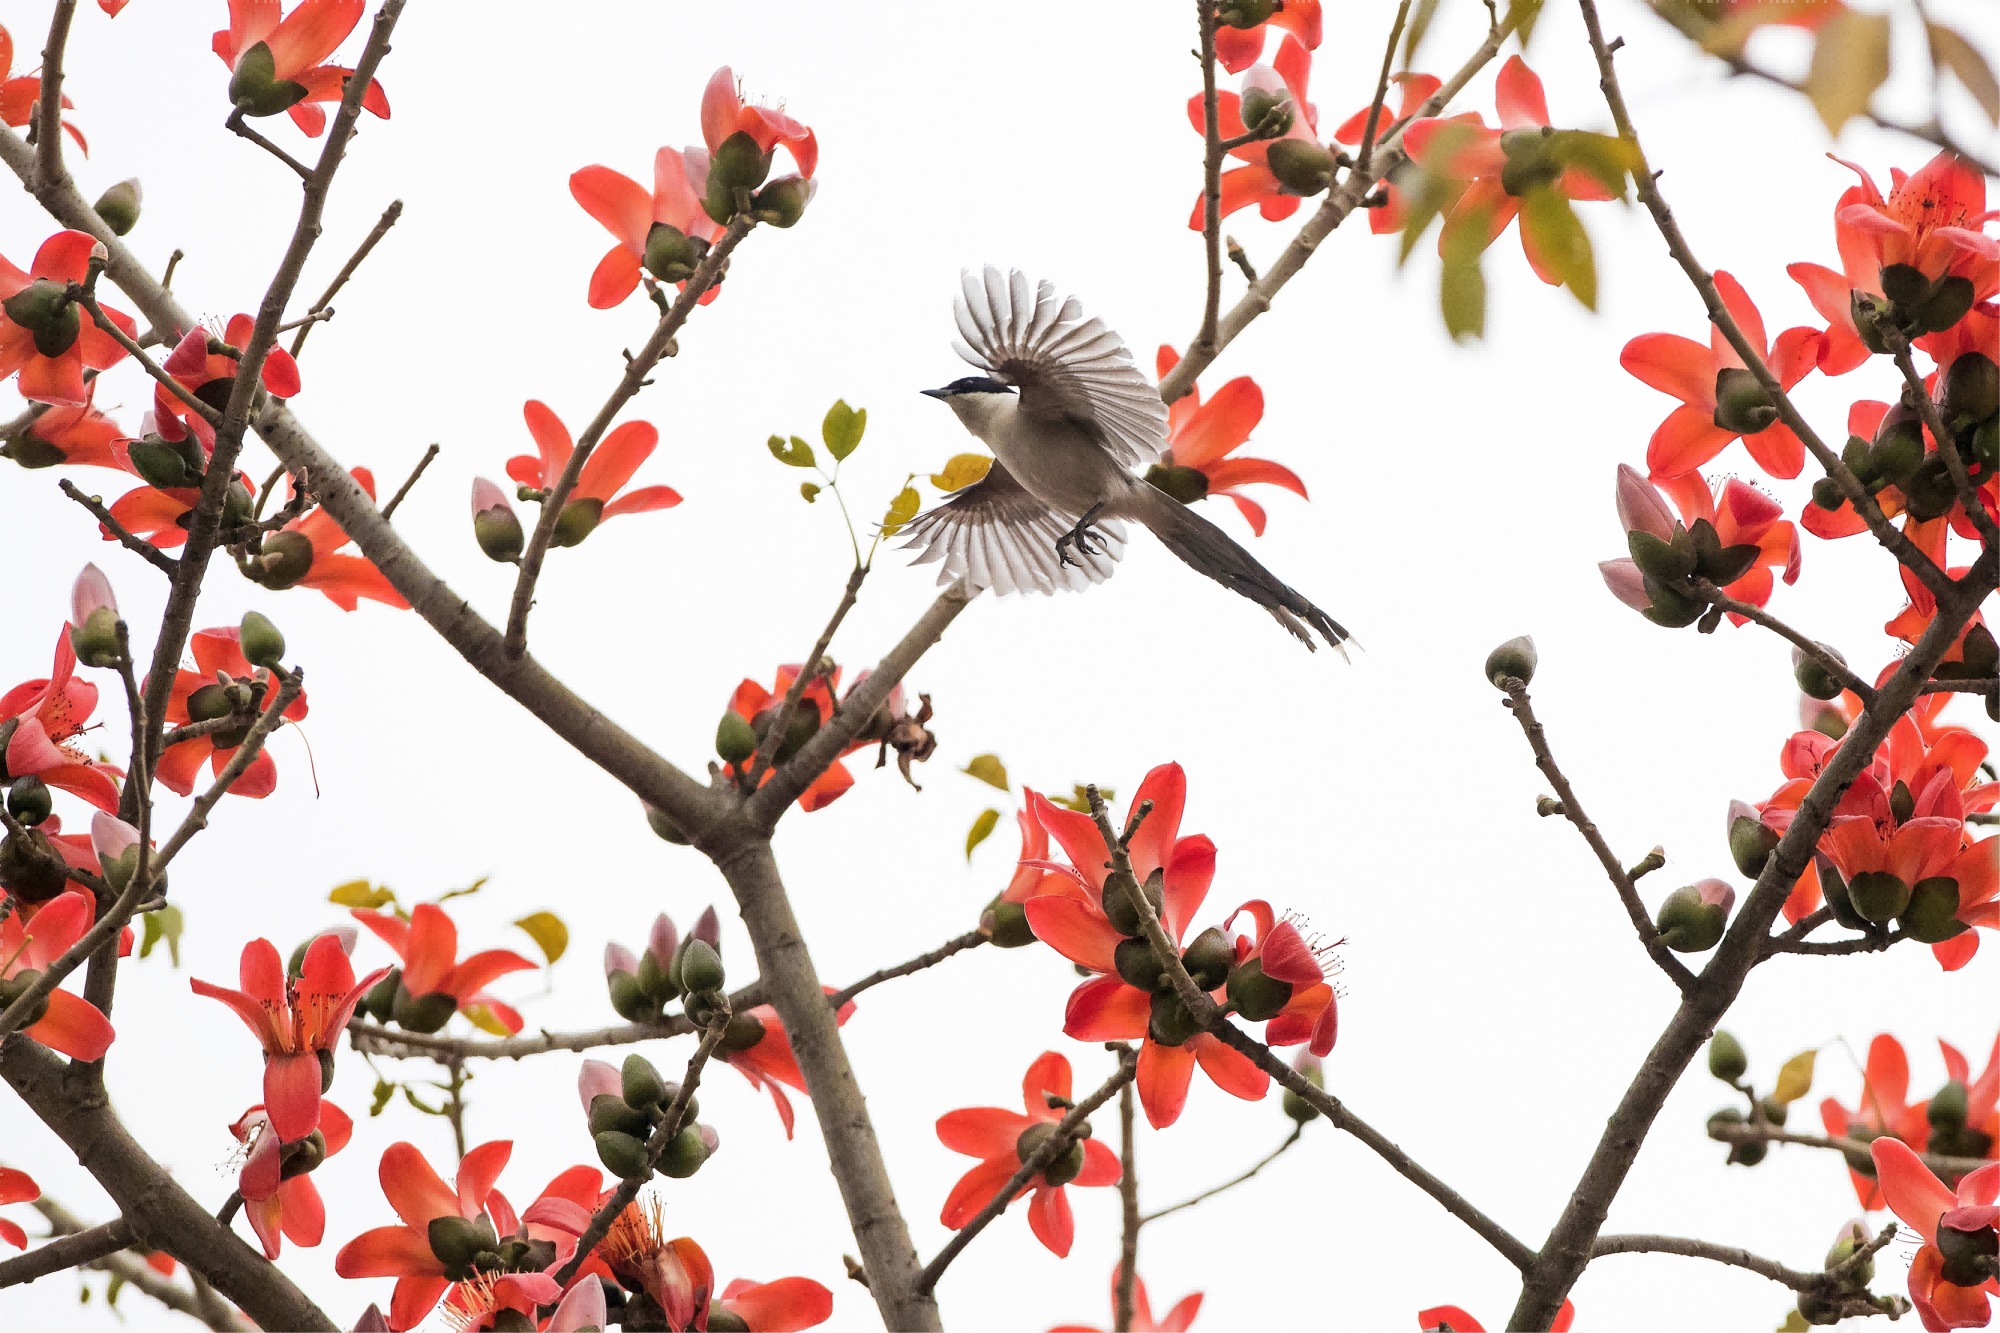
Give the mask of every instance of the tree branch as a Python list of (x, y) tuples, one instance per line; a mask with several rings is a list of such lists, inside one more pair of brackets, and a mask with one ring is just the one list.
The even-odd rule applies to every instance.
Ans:
[(754, 791), (776, 752), (784, 742), (791, 717), (809, 684), (819, 673), (820, 662), (844, 618), (856, 603), (860, 586), (869, 572), (869, 566), (857, 563), (849, 574), (842, 598), (785, 694), (764, 735), (758, 742), (747, 769), (746, 786)]
[(57, 0), (52, 17), (47, 41), (42, 53), (42, 69), (34, 128), (36, 143), (35, 180), (51, 183), (67, 180), (62, 151), (62, 109), (63, 59), (77, 0)]
[(1190, 1208), (1249, 1180), (1299, 1142), (1303, 1132), (1303, 1125), (1298, 1125), (1282, 1143), (1247, 1170), (1225, 1182), (1168, 1207), (1146, 1215), (1139, 1220), (1143, 1223), (1150, 1223), (1182, 1210)]
[(836, 1011), (861, 993), (881, 983), (929, 968), (960, 952), (988, 943), (988, 937), (979, 931), (974, 930), (956, 937), (937, 948), (920, 955), (904, 963), (876, 971), (829, 997), (829, 1007)]
[(440, 452), (440, 446), (434, 442), (428, 448), (403, 484), (385, 506), (381, 509), (381, 516), (385, 522), (390, 521), (395, 510), (410, 492), (428, 466)]
[[(1219, 127), (1219, 102), (1216, 71), (1216, 8), (1214, 0), (1196, 0), (1199, 26), (1199, 51), (1203, 80), (1203, 232), (1205, 263), (1205, 297), (1202, 321), (1191, 351), (1198, 348), (1211, 362), (1219, 352), (1218, 335), (1222, 266), (1220, 188), (1220, 172), (1224, 154)], [(1303, 117), (1306, 108), (1297, 107), (1294, 113)]]
[(1695, 580), (1695, 592), (1711, 605), (1755, 623), (1787, 640), (1859, 698), (1865, 706), (1873, 702), (1875, 689), (1819, 644), (1758, 606), (1733, 598), (1706, 578)]
[(171, 577), (177, 573), (177, 562), (154, 545), (130, 532), (116, 519), (97, 497), (87, 496), (65, 477), (59, 481), (59, 490), (88, 511), (115, 537), (125, 546)]
[(312, 326), (313, 317), (325, 311), (326, 317), (331, 317), (330, 304), (333, 298), (346, 283), (379, 242), (400, 218), (404, 206), (402, 200), (393, 200), (366, 238), (340, 269), (324, 293), (308, 310), (306, 321), (302, 323), (290, 351), (295, 358), (299, 355)]
[[(256, 1333), (203, 1279), (192, 1293), (158, 1273), (136, 1254), (118, 1252), (85, 1266), (91, 1269), (106, 1272), (168, 1308), (198, 1320), (217, 1333)], [(52, 1235), (68, 1235), (85, 1229), (83, 1222), (59, 1204), (45, 1196), (32, 1202), (50, 1225)]]
[(1118, 1184), (1121, 1203), (1121, 1235), (1120, 1258), (1114, 1290), (1114, 1333), (1130, 1333), (1136, 1308), (1137, 1254), (1140, 1229), (1146, 1220), (1139, 1211), (1136, 1165), (1135, 1100), (1133, 1086), (1128, 1082), (1119, 1089), (1120, 1146), (1121, 1176)]
[(1890, 343), (1895, 363), (1904, 380), (1903, 401), (1917, 411), (1944, 461), (1958, 500), (1985, 544), (1991, 546), (2000, 541), (2000, 528), (1981, 501), (1977, 487), (1971, 480), (1954, 438), (1943, 422), (1940, 412), (1912, 359), (1908, 340), (1897, 332), (1891, 332)]
[(1405, 27), (1410, 6), (1409, 0), (1401, 0), (1384, 53), (1378, 81), (1353, 170), (1358, 175), (1367, 176), (1381, 125), (1381, 120), (1396, 49)]
[(122, 1217), (109, 1222), (57, 1238), (0, 1264), (0, 1289), (31, 1282), (40, 1277), (75, 1267), (87, 1266), (133, 1244), (137, 1237), (129, 1223)]
[(1812, 1272), (1796, 1270), (1743, 1249), (1690, 1238), (1661, 1235), (1617, 1235), (1600, 1237), (1593, 1246), (1592, 1259), (1621, 1254), (1662, 1253), (1702, 1259), (1745, 1269), (1833, 1306), (1837, 1319), (1884, 1314), (1895, 1320), (1908, 1311), (1908, 1301), (1896, 1295), (1875, 1297), (1850, 1285), (1858, 1270), (1897, 1235), (1899, 1226), (1891, 1221), (1881, 1233), (1831, 1270)]
[[(1714, 1141), (1727, 1144), (1752, 1143), (1781, 1143), (1839, 1152), (1851, 1161), (1869, 1161), (1871, 1153), (1869, 1142), (1841, 1136), (1814, 1135), (1791, 1132), (1770, 1123), (1754, 1124), (1746, 1122), (1738, 1124), (1715, 1124), (1708, 1129), (1708, 1136)], [(1990, 1159), (1959, 1157), (1924, 1152), (1916, 1154), (1927, 1168), (1942, 1178), (1963, 1176), (1990, 1164)]]

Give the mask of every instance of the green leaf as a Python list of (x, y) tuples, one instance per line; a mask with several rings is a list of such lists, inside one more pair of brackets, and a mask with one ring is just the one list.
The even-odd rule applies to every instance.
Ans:
[(415, 1093), (409, 1086), (405, 1085), (401, 1090), (407, 1102), (418, 1111), (429, 1115), (438, 1116), (444, 1113), (441, 1109), (430, 1106), (417, 1097)]
[(482, 876), (464, 888), (449, 891), (439, 896), (435, 901), (441, 903), (456, 898), (475, 894), (482, 889), (490, 877)]
[(1480, 258), (1488, 228), (1484, 216), (1467, 216), (1450, 233), (1444, 248), (1440, 290), (1440, 305), (1448, 333), (1455, 341), (1482, 338), (1486, 295), (1486, 287), (1480, 265)]
[(962, 771), (1004, 792), (1011, 789), (1007, 769), (996, 754), (983, 754), (973, 758)]
[(767, 441), (767, 447), (775, 459), (788, 466), (804, 468), (815, 466), (815, 456), (809, 444), (799, 436), (791, 436), (788, 442), (784, 437), (773, 434)]
[(1410, 70), (1417, 52), (1423, 41), (1439, 6), (1439, 0), (1417, 0), (1406, 26), (1401, 68), (1406, 72)]
[(951, 457), (940, 473), (930, 475), (931, 484), (943, 492), (954, 492), (983, 479), (989, 471), (993, 460), (988, 456), (972, 453), (962, 453)]
[(1591, 243), (1568, 199), (1547, 185), (1532, 188), (1520, 197), (1520, 222), (1525, 243), (1531, 244), (1546, 268), (1556, 276), (1587, 309), (1595, 309), (1596, 281)]
[(801, 483), (800, 492), (805, 501), (809, 504), (815, 502), (822, 488), (818, 484), (811, 482)]
[(1587, 173), (1606, 189), (1621, 199), (1625, 197), (1627, 178), (1642, 170), (1643, 160), (1636, 145), (1622, 138), (1585, 131), (1560, 131), (1551, 137), (1550, 151), (1555, 160), (1568, 167), (1574, 167)]
[(396, 1085), (379, 1079), (373, 1091), (373, 1098), (369, 1113), (371, 1117), (379, 1117), (396, 1090)]
[(548, 964), (553, 965), (566, 951), (569, 941), (569, 932), (564, 922), (552, 912), (541, 910), (512, 922), (529, 935), (545, 955)]
[(110, 1277), (105, 1290), (105, 1303), (110, 1306), (115, 1306), (119, 1296), (126, 1283), (123, 1277), (114, 1273)]
[(969, 862), (974, 849), (994, 831), (1001, 813), (996, 809), (987, 808), (974, 821), (968, 833), (966, 841), (966, 856)]
[(178, 946), (184, 927), (184, 917), (180, 907), (171, 904), (143, 916), (143, 935), (139, 953), (142, 959), (146, 958), (157, 944), (165, 940), (172, 965), (177, 970), (180, 965)]
[(855, 451), (861, 442), (866, 428), (867, 416), (866, 409), (852, 409), (842, 400), (837, 400), (827, 413), (822, 424), (822, 438), (828, 450), (836, 460), (843, 460)]
[(894, 536), (904, 524), (914, 518), (921, 504), (921, 497), (914, 488), (906, 485), (892, 502), (882, 521), (882, 532), (884, 536)]
[(1990, 65), (1972, 45), (1955, 30), (1940, 24), (1927, 24), (1930, 49), (1938, 72), (1950, 69), (1971, 94), (1991, 123), (2000, 128), (2000, 86)]
[(1873, 94), (1889, 77), (1891, 20), (1887, 13), (1868, 14), (1841, 9), (1819, 27), (1812, 59), (1804, 88), (1830, 134), (1837, 136), (1848, 119), (1864, 113)]
[(371, 887), (369, 881), (363, 879), (341, 884), (329, 892), (328, 901), (340, 906), (373, 910), (395, 902), (397, 896), (387, 886)]
[(1781, 1068), (1771, 1095), (1774, 1100), (1788, 1104), (1804, 1096), (1810, 1090), (1813, 1078), (1816, 1055), (1816, 1050), (1807, 1050), (1787, 1060)]

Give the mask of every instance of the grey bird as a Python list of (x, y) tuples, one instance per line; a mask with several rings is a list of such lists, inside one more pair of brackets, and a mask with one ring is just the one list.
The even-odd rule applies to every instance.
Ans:
[(965, 271), (954, 315), (963, 340), (952, 344), (962, 358), (985, 373), (922, 392), (945, 401), (968, 431), (991, 449), (995, 459), (987, 475), (906, 524), (904, 548), (919, 550), (914, 563), (943, 562), (940, 584), (960, 578), (997, 594), (1082, 588), (1109, 578), (1125, 546), (1124, 520), (1142, 524), (1187, 565), (1262, 606), (1293, 635), (1314, 649), (1308, 625), (1344, 656), (1348, 631), (1276, 577), (1224, 532), (1134, 472), (1158, 460), (1167, 446), (1168, 410), (1115, 332), (1044, 281), (1034, 286), (1017, 270), (1004, 275), (989, 265), (979, 277)]

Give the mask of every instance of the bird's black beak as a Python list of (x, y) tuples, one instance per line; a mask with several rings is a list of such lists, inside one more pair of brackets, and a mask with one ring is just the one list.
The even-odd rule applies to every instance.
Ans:
[(921, 391), (925, 396), (929, 396), (940, 399), (948, 399), (951, 395), (948, 389), (929, 389)]

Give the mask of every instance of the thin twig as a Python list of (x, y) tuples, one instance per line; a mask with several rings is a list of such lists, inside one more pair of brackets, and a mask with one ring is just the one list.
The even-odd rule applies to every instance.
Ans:
[(109, 1255), (132, 1245), (137, 1238), (130, 1224), (122, 1216), (107, 1223), (59, 1237), (0, 1264), (0, 1289), (34, 1281), (40, 1277), (74, 1267), (87, 1266)]
[(1926, 694), (1963, 692), (1968, 693), (1990, 693), (2000, 686), (2000, 679), (1990, 677), (1982, 679), (1931, 681), (1922, 686), (1920, 693)]
[(51, 184), (66, 178), (62, 149), (62, 110), (63, 58), (77, 0), (57, 0), (44, 49), (34, 132), (36, 136), (36, 173), (38, 183)]
[[(1727, 1144), (1758, 1143), (1780, 1143), (1838, 1152), (1851, 1159), (1866, 1161), (1871, 1157), (1870, 1143), (1843, 1136), (1827, 1136), (1792, 1132), (1767, 1122), (1762, 1124), (1717, 1122), (1708, 1128), (1708, 1136), (1714, 1141)], [(1924, 1152), (1917, 1154), (1926, 1167), (1942, 1178), (1963, 1176), (1990, 1164), (1990, 1159), (1962, 1157)]]
[(1983, 542), (1990, 546), (2000, 542), (2000, 527), (1981, 501), (1978, 488), (1971, 479), (1955, 439), (1944, 423), (1937, 405), (1914, 365), (1908, 340), (1899, 333), (1891, 331), (1890, 342), (1894, 361), (1904, 380), (1903, 401), (1915, 409), (1931, 436), (1952, 480), (1958, 503), (1966, 512)]
[(704, 295), (721, 277), (731, 253), (756, 224), (747, 213), (738, 213), (711, 247), (638, 354), (631, 356), (615, 389), (577, 441), (562, 472), (544, 497), (540, 516), (522, 556), (505, 635), (508, 654), (519, 659), (526, 651), (526, 623), (537, 581), (558, 520), (591, 454), (619, 412), (648, 382), (647, 377), (668, 354), (674, 338)]
[[(331, 301), (377, 244), (395, 224), (403, 211), (404, 204), (399, 198), (390, 204), (369, 234), (341, 268), (327, 289), (309, 309), (308, 319), (317, 316), (330, 317), (332, 312), (328, 308)], [(310, 323), (301, 327), (290, 350), (294, 358), (298, 356), (311, 329)]]
[(1896, 1236), (1899, 1226), (1891, 1221), (1882, 1232), (1833, 1269), (1817, 1272), (1796, 1270), (1743, 1249), (1692, 1238), (1661, 1235), (1615, 1235), (1599, 1237), (1592, 1249), (1592, 1259), (1621, 1254), (1662, 1253), (1707, 1260), (1750, 1271), (1831, 1305), (1837, 1318), (1884, 1314), (1895, 1320), (1910, 1309), (1907, 1300), (1894, 1294), (1876, 1298), (1864, 1290), (1854, 1290), (1853, 1276)]
[[(1215, 0), (1196, 0), (1203, 84), (1203, 233), (1205, 264), (1205, 295), (1201, 324), (1193, 347), (1212, 360), (1219, 351), (1217, 328), (1220, 310), (1222, 249), (1221, 239), (1220, 174), (1225, 152), (1220, 135), (1216, 40), (1217, 18)], [(1304, 116), (1306, 108), (1296, 107), (1295, 114)]]
[(1225, 251), (1228, 258), (1243, 274), (1247, 282), (1253, 283), (1257, 281), (1258, 275), (1246, 252), (1233, 236), (1225, 236)]
[(409, 493), (428, 466), (440, 452), (440, 444), (432, 443), (404, 483), (382, 509), (382, 516), (385, 521), (391, 518), (395, 510)]
[(1684, 994), (1695, 984), (1694, 975), (1659, 941), (1659, 934), (1648, 915), (1630, 874), (1609, 847), (1600, 831), (1584, 812), (1574, 791), (1554, 759), (1546, 739), (1544, 728), (1535, 716), (1525, 684), (1511, 678), (1502, 685), (1508, 694), (1507, 704), (1529, 743), (1538, 768), (1553, 786), (1563, 812), (1595, 854), (1623, 904), (1642, 943), (1653, 960)]
[(1864, 707), (1873, 703), (1875, 689), (1819, 644), (1758, 606), (1730, 596), (1710, 580), (1697, 579), (1694, 586), (1696, 594), (1725, 612), (1738, 615), (1783, 637), (1830, 674), (1863, 702)]
[(1405, 27), (1411, 0), (1401, 0), (1385, 50), (1375, 93), (1365, 125), (1364, 136), (1355, 161), (1354, 174), (1367, 177), (1378, 135), (1396, 49)]
[(791, 717), (810, 682), (818, 676), (821, 661), (840, 625), (857, 600), (859, 588), (869, 572), (869, 566), (857, 562), (848, 577), (842, 598), (785, 694), (764, 735), (758, 742), (747, 769), (746, 785), (754, 791), (785, 738)]
[(64, 494), (90, 512), (104, 527), (126, 547), (139, 555), (172, 578), (177, 570), (177, 561), (163, 552), (156, 546), (132, 533), (121, 524), (102, 503), (99, 498), (86, 495), (66, 478), (59, 481), (59, 488)]
[(935, 965), (958, 953), (988, 943), (988, 937), (979, 931), (975, 930), (953, 938), (943, 945), (896, 966), (876, 971), (829, 997), (829, 1004), (837, 1010), (863, 992), (886, 981), (908, 975)]
[(302, 181), (309, 184), (313, 178), (313, 171), (263, 135), (247, 125), (244, 111), (239, 107), (231, 112), (225, 123), (225, 128), (258, 146), (282, 162), (299, 176)]
[(1120, 1149), (1121, 1175), (1118, 1185), (1121, 1203), (1121, 1233), (1120, 1260), (1114, 1291), (1114, 1333), (1131, 1333), (1136, 1308), (1137, 1254), (1140, 1228), (1147, 1219), (1140, 1215), (1136, 1166), (1136, 1120), (1134, 1088), (1129, 1082), (1119, 1090)]
[(1839, 956), (1882, 951), (1910, 937), (1904, 932), (1899, 930), (1834, 941), (1787, 941), (1780, 937), (1774, 938), (1761, 949), (1759, 956), (1760, 961), (1781, 954), (1790, 954), (1812, 956)]
[(221, 414), (167, 372), (129, 335), (107, 316), (96, 297), (95, 287), (100, 268), (93, 261), (86, 283), (70, 283), (70, 296), (88, 312), (97, 328), (112, 337), (150, 377), (167, 389), (187, 407), (213, 426), (221, 421)]
[(160, 285), (163, 290), (171, 290), (171, 282), (178, 263), (186, 256), (181, 249), (177, 248), (171, 253), (164, 270)]
[(1277, 1147), (1244, 1172), (1221, 1184), (1168, 1207), (1146, 1215), (1140, 1219), (1143, 1223), (1150, 1223), (1174, 1213), (1191, 1207), (1249, 1180), (1300, 1141), (1304, 1127), (1300, 1125)]
[(1119, 1051), (1119, 1068), (1103, 1085), (1072, 1108), (992, 1199), (951, 1238), (920, 1274), (916, 1287), (921, 1294), (931, 1292), (947, 1267), (967, 1245), (1011, 1204), (1029, 1184), (1083, 1135), (1079, 1132), (1090, 1116), (1137, 1076), (1137, 1053), (1128, 1048)]

